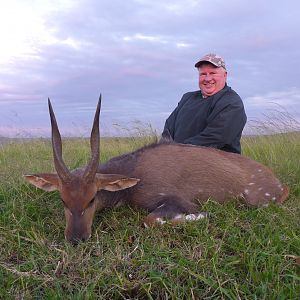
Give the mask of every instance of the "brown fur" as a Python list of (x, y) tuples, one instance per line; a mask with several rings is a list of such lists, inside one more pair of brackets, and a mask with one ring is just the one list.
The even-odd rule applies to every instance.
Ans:
[(144, 148), (132, 153), (125, 155), (118, 159), (114, 158), (99, 168), (99, 171), (105, 173), (120, 173), (129, 177), (139, 178), (140, 182), (132, 189), (127, 203), (135, 207), (139, 207), (150, 210), (157, 205), (160, 194), (171, 195), (175, 195), (179, 197), (186, 207), (192, 203), (200, 203), (207, 200), (208, 198), (212, 198), (219, 202), (223, 202), (229, 199), (236, 198), (241, 198), (248, 206), (261, 206), (272, 201), (281, 203), (287, 198), (288, 194), (287, 190), (273, 174), (270, 169), (250, 159), (237, 154), (229, 153), (214, 149), (197, 146), (173, 144), (159, 144)]

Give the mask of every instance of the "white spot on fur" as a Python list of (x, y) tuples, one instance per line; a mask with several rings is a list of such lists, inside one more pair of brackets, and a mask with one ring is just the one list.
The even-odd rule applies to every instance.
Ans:
[(251, 182), (247, 185), (251, 186), (256, 184), (252, 182)]
[(272, 197), (272, 200), (275, 201), (276, 199), (276, 197)]
[(269, 193), (265, 193), (265, 196), (269, 197), (271, 195)]
[(257, 189), (260, 191), (264, 189), (261, 187)]
[(165, 196), (167, 194), (163, 193), (159, 193), (160, 196)]
[(245, 189), (244, 192), (245, 194), (249, 194), (249, 190), (247, 189)]
[(162, 204), (156, 208), (160, 208), (166, 205), (165, 204), (165, 203)]
[(241, 198), (244, 200), (245, 200), (245, 197), (243, 193), (240, 193), (239, 196)]
[(259, 169), (256, 171), (261, 172), (262, 172), (262, 169)]

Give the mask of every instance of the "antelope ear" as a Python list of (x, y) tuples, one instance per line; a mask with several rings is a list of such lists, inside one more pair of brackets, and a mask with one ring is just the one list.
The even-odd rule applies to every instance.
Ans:
[(47, 173), (43, 174), (37, 174), (23, 175), (24, 179), (30, 183), (38, 188), (43, 190), (49, 192), (53, 191), (58, 190), (59, 184), (59, 178), (57, 174), (54, 174)]
[(135, 178), (131, 178), (124, 175), (114, 174), (103, 174), (97, 173), (95, 177), (95, 183), (96, 181), (97, 189), (99, 190), (103, 189), (109, 191), (117, 191), (129, 188), (137, 184), (140, 180), (140, 179)]

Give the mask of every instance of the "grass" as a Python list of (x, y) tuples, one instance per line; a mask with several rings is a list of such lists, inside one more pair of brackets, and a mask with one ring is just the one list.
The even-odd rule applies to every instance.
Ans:
[[(65, 241), (63, 232), (65, 224), (62, 205), (56, 192), (46, 193), (26, 184), (20, 175), (28, 173), (53, 171), (51, 144), (46, 140), (0, 145), (0, 299), (299, 299), (300, 291), (300, 163), (300, 133), (262, 136), (243, 138), (243, 154), (271, 167), (280, 179), (291, 188), (290, 198), (282, 206), (272, 205), (267, 208), (250, 209), (233, 202), (221, 205), (213, 201), (206, 202), (201, 210), (209, 212), (209, 219), (174, 226), (167, 225), (145, 230), (140, 225), (146, 213), (125, 207), (106, 211), (97, 215), (94, 221), (92, 239), (75, 247)], [(121, 153), (131, 151), (149, 142), (153, 138), (117, 138), (101, 140), (101, 162)], [(83, 165), (88, 161), (90, 153), (88, 139), (64, 141), (64, 156), (67, 164), (71, 169)]]

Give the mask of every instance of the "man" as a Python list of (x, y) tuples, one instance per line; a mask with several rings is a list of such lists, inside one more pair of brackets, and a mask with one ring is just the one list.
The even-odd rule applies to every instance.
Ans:
[(207, 54), (194, 65), (199, 70), (199, 91), (185, 93), (178, 105), (165, 122), (165, 126), (162, 135), (163, 138), (171, 138), (178, 143), (191, 144), (211, 147), (234, 153), (241, 153), (240, 138), (247, 119), (242, 101), (238, 94), (229, 87), (226, 82), (227, 74), (225, 63), (221, 57), (215, 54)]

